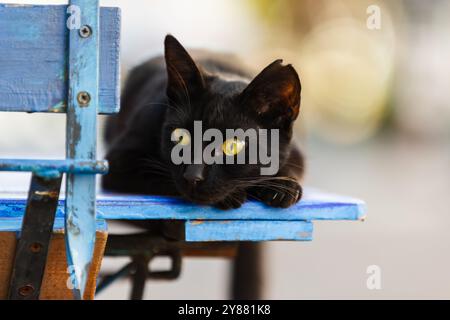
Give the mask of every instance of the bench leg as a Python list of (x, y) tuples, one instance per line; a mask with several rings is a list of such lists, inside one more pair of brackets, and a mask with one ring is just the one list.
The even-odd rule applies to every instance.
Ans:
[(132, 288), (130, 298), (130, 300), (142, 300), (143, 298), (146, 285), (146, 281), (148, 277), (148, 266), (150, 259), (144, 256), (140, 256), (133, 259), (134, 264), (135, 268), (134, 272), (132, 276)]
[(232, 264), (231, 287), (231, 299), (238, 300), (258, 300), (262, 298), (263, 282), (263, 260), (262, 262), (263, 246), (261, 243), (251, 242), (243, 242), (239, 244), (237, 255)]

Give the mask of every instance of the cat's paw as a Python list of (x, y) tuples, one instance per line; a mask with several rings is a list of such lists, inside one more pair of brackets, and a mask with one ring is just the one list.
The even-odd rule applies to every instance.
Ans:
[(292, 180), (285, 180), (281, 181), (277, 181), (271, 188), (262, 188), (259, 190), (257, 195), (260, 201), (261, 201), (272, 207), (287, 208), (295, 204), (301, 199), (302, 195), (302, 188), (296, 181)]
[(245, 192), (241, 192), (237, 193), (231, 194), (221, 201), (218, 202), (213, 205), (218, 208), (223, 210), (236, 209), (241, 207), (243, 203), (247, 200), (247, 196)]

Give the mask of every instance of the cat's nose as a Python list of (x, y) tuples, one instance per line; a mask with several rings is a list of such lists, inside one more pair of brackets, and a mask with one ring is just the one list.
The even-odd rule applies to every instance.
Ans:
[(194, 164), (192, 165), (188, 165), (183, 175), (184, 179), (190, 184), (194, 186), (195, 186), (204, 180), (204, 171), (205, 165), (200, 165)]

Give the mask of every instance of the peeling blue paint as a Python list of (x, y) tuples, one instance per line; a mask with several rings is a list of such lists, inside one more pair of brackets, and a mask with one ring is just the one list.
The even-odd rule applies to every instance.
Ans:
[[(99, 73), (100, 55), (99, 51), (100, 25), (99, 18), (100, 12), (98, 0), (71, 0), (69, 4), (79, 6), (81, 13), (81, 25), (88, 25), (92, 31), (90, 37), (85, 38), (81, 37), (78, 30), (69, 30), (69, 62), (68, 66), (69, 82), (67, 116), (67, 125), (66, 158), (71, 159), (88, 159), (96, 161), (97, 116), (99, 97)], [(81, 272), (72, 273), (72, 280), (75, 285), (74, 292), (76, 298), (83, 298), (88, 276), (88, 271), (93, 255), (96, 236), (96, 180), (95, 175), (77, 174), (68, 174), (66, 182), (66, 201), (65, 205), (66, 215), (65, 235), (68, 264)], [(88, 105), (79, 105), (78, 96), (80, 92), (88, 92), (90, 99)]]

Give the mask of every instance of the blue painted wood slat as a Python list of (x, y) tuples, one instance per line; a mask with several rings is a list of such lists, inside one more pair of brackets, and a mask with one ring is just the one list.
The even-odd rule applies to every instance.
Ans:
[[(324, 193), (306, 187), (304, 197), (298, 204), (288, 209), (274, 209), (257, 202), (247, 202), (239, 210), (222, 211), (210, 207), (194, 205), (178, 199), (165, 197), (147, 196), (99, 195), (97, 202), (97, 218), (110, 220), (145, 219), (169, 219), (186, 220), (185, 231), (187, 241), (252, 241), (291, 240), (304, 241), (311, 240), (307, 233), (303, 233), (304, 220), (360, 220), (364, 218), (366, 209), (364, 204), (361, 200)], [(26, 193), (20, 194), (0, 193), (0, 232), (3, 226), (11, 225), (11, 221), (21, 221), (26, 203)], [(59, 203), (57, 214), (57, 221), (64, 218), (64, 196)], [(20, 224), (16, 223), (17, 228), (20, 228)]]
[(216, 221), (207, 220), (209, 221), (187, 221), (185, 228), (185, 240), (192, 242), (225, 241), (262, 241), (281, 240), (308, 241), (312, 241), (313, 223), (305, 221), (281, 221), (271, 220), (273, 221), (256, 220), (242, 221), (244, 220)]
[[(22, 218), (10, 218), (8, 219), (4, 218), (0, 218), (0, 232), (20, 232), (22, 225)], [(64, 232), (65, 219), (61, 217), (57, 217), (54, 222), (53, 228), (54, 232)], [(96, 231), (107, 231), (107, 225), (106, 221), (101, 219), (97, 219), (96, 224)]]
[[(207, 206), (200, 206), (175, 198), (157, 196), (117, 195), (98, 195), (97, 200), (97, 214), (99, 218), (115, 220), (173, 219), (184, 220), (284, 220), (288, 221), (303, 220), (363, 220), (366, 214), (366, 206), (364, 202), (358, 199), (321, 192), (315, 189), (305, 188), (302, 200), (295, 205), (287, 209), (279, 209), (271, 208), (261, 203), (253, 201), (248, 201), (240, 209), (224, 211)], [(10, 193), (0, 192), (0, 217), (16, 217), (22, 215), (26, 204), (26, 193)], [(58, 217), (64, 217), (64, 196), (61, 196), (57, 213)]]
[[(185, 240), (189, 242), (228, 241), (272, 241), (279, 240), (302, 241), (312, 241), (313, 223), (304, 221), (249, 221), (235, 220), (225, 221), (209, 220), (207, 221), (187, 221), (185, 225)], [(20, 232), (22, 224), (22, 218), (0, 218), (0, 232)], [(58, 217), (54, 223), (54, 232), (64, 232), (64, 218)], [(106, 221), (99, 218), (96, 222), (96, 231), (107, 231), (107, 226)]]
[[(67, 94), (68, 82), (67, 65), (69, 48), (67, 39), (68, 35), (66, 5), (18, 5), (0, 4), (0, 111), (53, 112), (65, 112), (67, 105)], [(119, 110), (120, 80), (119, 66), (120, 22), (120, 8), (102, 8), (100, 13), (101, 21), (100, 48), (99, 113), (106, 114), (114, 113)]]
[[(85, 159), (96, 160), (97, 117), (99, 74), (99, 0), (70, 0), (69, 13), (77, 12), (81, 13), (81, 29), (71, 29), (69, 35), (69, 80), (67, 120), (66, 154), (68, 159)], [(68, 174), (66, 188), (66, 214), (65, 233), (68, 264), (74, 268), (72, 275), (75, 298), (79, 299), (84, 296), (87, 279), (94, 250), (96, 234), (96, 192), (95, 175)], [(82, 29), (89, 31), (83, 37)]]

